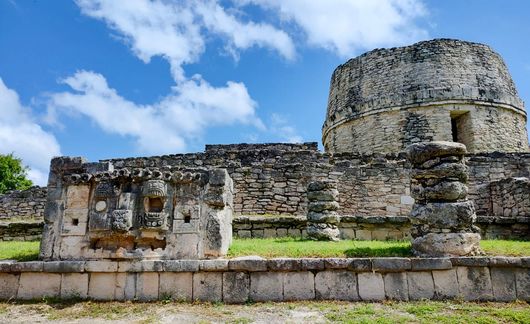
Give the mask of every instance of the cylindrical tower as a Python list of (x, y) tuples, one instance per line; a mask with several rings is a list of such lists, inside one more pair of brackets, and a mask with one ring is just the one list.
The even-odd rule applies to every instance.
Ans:
[(323, 143), (327, 152), (396, 153), (416, 142), (433, 141), (453, 141), (463, 143), (471, 153), (500, 151), (505, 152), (525, 152), (529, 151), (526, 124), (526, 114), (523, 102), (518, 96), (514, 83), (502, 58), (487, 45), (448, 39), (438, 39), (416, 43), (410, 46), (370, 51), (339, 66), (334, 72), (331, 81), (326, 120), (323, 126)]

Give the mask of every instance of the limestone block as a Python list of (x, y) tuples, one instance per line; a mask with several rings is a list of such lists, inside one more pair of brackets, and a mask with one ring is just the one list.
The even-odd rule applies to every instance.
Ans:
[(475, 209), (472, 201), (463, 201), (465, 202), (441, 203), (437, 203), (415, 204), (411, 212), (411, 222), (414, 224), (429, 224), (430, 226), (434, 226), (438, 228), (450, 228), (454, 229), (465, 228), (469, 228), (470, 224), (476, 219)]
[(60, 294), (61, 298), (80, 298), (84, 299), (87, 298), (88, 290), (89, 274), (85, 273), (63, 273), (61, 280), (61, 290)]
[(416, 166), (421, 166), (425, 162), (432, 159), (439, 157), (452, 156), (463, 156), (466, 152), (466, 146), (463, 144), (455, 142), (438, 141), (434, 142), (423, 142), (414, 144), (407, 147), (407, 152), (408, 158), (411, 163)]
[(517, 298), (521, 300), (530, 301), (530, 268), (522, 268), (516, 270), (516, 280), (517, 294)]
[(368, 301), (380, 301), (385, 299), (385, 295), (384, 282), (381, 273), (365, 272), (357, 274), (358, 278), (359, 295), (361, 300)]
[(440, 164), (428, 169), (414, 169), (411, 175), (412, 178), (420, 180), (445, 179), (453, 179), (458, 181), (464, 183), (468, 180), (468, 169), (465, 164), (461, 163), (442, 163)]
[(192, 301), (193, 299), (192, 291), (193, 287), (193, 273), (189, 272), (181, 272), (177, 273), (169, 272), (160, 272), (160, 284), (159, 291), (161, 299), (170, 298), (174, 300), (181, 301)]
[(85, 271), (90, 272), (116, 272), (118, 269), (118, 262), (112, 261), (86, 261), (85, 266)]
[(338, 200), (339, 196), (339, 193), (337, 189), (326, 189), (328, 190), (312, 191), (308, 191), (307, 196), (307, 197), (310, 202), (317, 201), (334, 201)]
[(92, 299), (99, 300), (113, 300), (115, 296), (115, 291), (117, 283), (116, 273), (90, 273), (88, 292), (88, 297)]
[(0, 300), (8, 300), (16, 298), (19, 282), (19, 275), (8, 273), (0, 273)]
[(242, 272), (223, 272), (223, 302), (231, 304), (240, 303), (244, 303), (249, 300), (250, 286), (250, 277), (248, 273)]
[(283, 277), (283, 283), (284, 297), (283, 295), (285, 301), (298, 300), (311, 300), (315, 299), (315, 287), (314, 276), (312, 272), (306, 271), (301, 272), (286, 272)]
[(479, 244), (480, 240), (480, 234), (476, 233), (429, 233), (424, 236), (418, 237), (413, 240), (412, 245), (413, 253), (418, 256), (429, 257), (460, 256), (470, 256), (480, 254), (480, 248)]
[(230, 270), (255, 271), (267, 271), (267, 260), (259, 256), (245, 256), (243, 257), (238, 257), (230, 260), (228, 266)]
[(24, 272), (20, 274), (20, 277), (17, 298), (25, 300), (30, 299), (39, 299), (46, 296), (49, 297), (56, 297), (60, 295), (61, 274), (28, 272)]
[(253, 301), (283, 301), (283, 273), (279, 272), (253, 272), (249, 275), (251, 276), (250, 291), (250, 299)]
[(212, 260), (199, 260), (199, 270), (202, 271), (224, 271), (228, 270), (228, 260), (224, 259), (216, 259)]
[(432, 299), (435, 293), (433, 278), (431, 271), (421, 271), (417, 272), (407, 272), (408, 281), (408, 285), (409, 297), (411, 300)]
[(343, 239), (347, 240), (351, 240), (355, 239), (355, 230), (352, 228), (339, 228), (340, 232), (340, 238)]
[(369, 230), (355, 230), (356, 239), (361, 240), (372, 240), (372, 232)]
[(277, 237), (276, 230), (275, 228), (266, 228), (262, 231), (264, 231), (263, 237), (266, 238), (273, 238)]
[(459, 296), (459, 289), (457, 276), (456, 269), (450, 269), (448, 270), (436, 270), (432, 271), (432, 274), (434, 282), (434, 299), (451, 299), (455, 298)]
[(493, 296), (495, 301), (511, 301), (516, 300), (517, 296), (516, 284), (516, 280), (515, 269), (511, 268), (503, 268), (492, 267), (490, 270), (493, 292)]
[(70, 259), (72, 260), (79, 259), (82, 248), (88, 244), (84, 240), (83, 236), (63, 236), (60, 241), (60, 245), (59, 254), (61, 259), (66, 260)]
[(307, 216), (307, 220), (311, 222), (320, 223), (338, 224), (340, 221), (340, 217), (337, 212), (331, 211), (318, 212), (314, 212), (310, 211)]
[(357, 292), (357, 278), (355, 273), (350, 271), (341, 270), (337, 271), (319, 271), (315, 276), (315, 290), (316, 299), (327, 300), (338, 300), (357, 301), (359, 300), (359, 296)]
[(309, 223), (307, 227), (307, 233), (308, 237), (315, 240), (338, 241), (340, 237), (340, 231), (337, 226), (325, 223)]
[(193, 299), (201, 301), (216, 302), (222, 301), (223, 275), (221, 272), (200, 272), (193, 274)]
[(406, 301), (408, 301), (409, 297), (408, 285), (407, 278), (407, 272), (395, 272), (393, 273), (388, 273), (384, 274), (384, 280), (385, 294), (388, 299)]
[(137, 273), (117, 273), (116, 276), (115, 299), (118, 300), (135, 300), (136, 296)]
[(437, 201), (454, 202), (460, 199), (464, 199), (467, 195), (467, 186), (461, 182), (455, 181), (443, 181), (439, 183), (431, 187), (431, 186), (426, 187), (421, 185), (412, 187), (411, 193), (413, 198), (420, 201)]
[(63, 218), (61, 235), (85, 235), (87, 227), (88, 221), (88, 208), (82, 209), (69, 209), (65, 210)]
[(90, 188), (88, 185), (70, 185), (67, 190), (66, 205), (66, 209), (88, 208)]
[(489, 268), (485, 267), (456, 267), (458, 279), (459, 289), (460, 295), (466, 300), (472, 301), (493, 300), (493, 295), (492, 285)]
[(159, 274), (156, 272), (142, 272), (137, 274), (136, 281), (137, 279), (136, 288), (136, 298), (141, 301), (148, 301), (157, 300), (159, 296)]

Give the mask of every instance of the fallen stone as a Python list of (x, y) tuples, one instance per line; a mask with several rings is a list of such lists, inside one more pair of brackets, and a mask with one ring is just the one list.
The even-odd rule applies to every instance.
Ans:
[(416, 143), (411, 145), (407, 147), (406, 151), (408, 159), (413, 165), (418, 166), (429, 160), (439, 157), (452, 156), (461, 156), (465, 155), (467, 151), (465, 145), (460, 143), (455, 142), (439, 141), (434, 141), (432, 142), (426, 142)]
[(482, 253), (479, 246), (480, 238), (480, 234), (476, 233), (429, 233), (427, 235), (414, 239), (412, 243), (413, 254), (420, 257), (435, 257), (458, 256), (467, 256), (478, 255)]

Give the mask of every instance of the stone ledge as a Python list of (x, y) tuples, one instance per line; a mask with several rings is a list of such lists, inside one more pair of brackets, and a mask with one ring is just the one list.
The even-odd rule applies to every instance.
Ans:
[(41, 261), (19, 262), (11, 260), (0, 260), (0, 273), (42, 272), (51, 273), (81, 273), (85, 272), (98, 273), (130, 273), (153, 272), (224, 272), (228, 271), (251, 272), (286, 272), (309, 271), (338, 270), (347, 270), (355, 272), (373, 272), (384, 273), (410, 271), (448, 270), (455, 267), (530, 268), (530, 257), (473, 257), (451, 258), (404, 258), (396, 257), (362, 258), (282, 258), (266, 259), (256, 256), (250, 256), (231, 259), (197, 260), (156, 260), (134, 261)]

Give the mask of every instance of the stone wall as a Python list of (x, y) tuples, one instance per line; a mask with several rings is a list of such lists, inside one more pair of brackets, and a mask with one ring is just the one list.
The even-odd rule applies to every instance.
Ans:
[(374, 50), (352, 59), (340, 66), (334, 71), (331, 81), (326, 120), (323, 127), (323, 142), (327, 152), (391, 153), (398, 152), (412, 143), (424, 141), (452, 141), (451, 119), (454, 119), (459, 141), (466, 145), (469, 152), (528, 152), (528, 143), (524, 105), (519, 97), (512, 79), (501, 57), (486, 45), (447, 39), (436, 39), (404, 47)]
[[(351, 216), (342, 216), (339, 225), (341, 239), (370, 240), (407, 240), (411, 237), (410, 232), (411, 226), (409, 217), (403, 216), (377, 216), (373, 217)], [(306, 238), (305, 229), (307, 225), (307, 220), (305, 216), (295, 216), (281, 215), (276, 217), (266, 216), (243, 216), (235, 217), (233, 223), (233, 233), (235, 237), (244, 238), (278, 238), (285, 237)], [(524, 217), (478, 216), (475, 224), (481, 229), (481, 235), (483, 239), (509, 239), (530, 240), (530, 216)]]
[(44, 223), (42, 222), (14, 222), (4, 223), (0, 222), (0, 241), (33, 241), (40, 240), (42, 236), (42, 232)]
[(28, 218), (35, 218), (42, 219), (42, 218), (46, 202), (47, 187), (33, 187), (24, 191), (12, 191), (2, 195), (0, 195), (0, 220), (4, 219), (17, 218), (27, 219)]
[(259, 258), (246, 257), (237, 259), (144, 261), (134, 262), (93, 261), (23, 262), (0, 262), (0, 300), (21, 300), (40, 299), (44, 297), (75, 298), (102, 300), (135, 300), (146, 301), (162, 299), (233, 303), (305, 300), (342, 300), (355, 301), (416, 300), (431, 299), (435, 300), (458, 299), (469, 301), (501, 301), (530, 300), (530, 258), (487, 257), (483, 258), (433, 258), (379, 258), (275, 259), (267, 260)]

